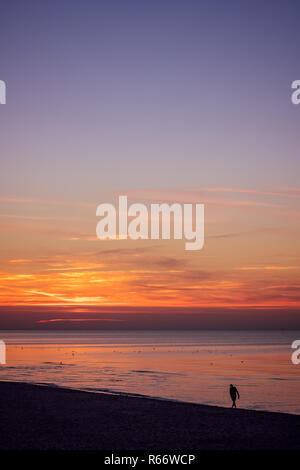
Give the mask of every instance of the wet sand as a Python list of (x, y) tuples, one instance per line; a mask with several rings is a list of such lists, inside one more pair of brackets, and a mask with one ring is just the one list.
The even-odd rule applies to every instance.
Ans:
[(226, 408), (153, 399), (101, 394), (52, 387), (10, 382), (0, 382), (0, 449), (63, 450), (140, 450), (247, 450), (300, 449), (300, 416), (278, 413)]

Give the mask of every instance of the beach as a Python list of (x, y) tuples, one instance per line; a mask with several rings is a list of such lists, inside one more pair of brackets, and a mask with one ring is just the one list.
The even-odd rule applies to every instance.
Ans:
[(300, 416), (290, 414), (227, 408), (147, 398), (95, 393), (49, 386), (12, 382), (0, 382), (1, 405), (0, 434), (0, 450), (15, 450), (205, 450), (295, 450), (300, 449)]
[(128, 395), (140, 395), (214, 406), (226, 407), (230, 405), (229, 386), (232, 382), (238, 389), (241, 397), (239, 406), (248, 409), (295, 414), (300, 414), (299, 392), (300, 386), (299, 368), (291, 362), (291, 344), (294, 338), (300, 337), (300, 332), (252, 331), (83, 331), (0, 331), (0, 337), (6, 343), (7, 363), (0, 367), (0, 381), (35, 383), (40, 383), (93, 392), (109, 392)]

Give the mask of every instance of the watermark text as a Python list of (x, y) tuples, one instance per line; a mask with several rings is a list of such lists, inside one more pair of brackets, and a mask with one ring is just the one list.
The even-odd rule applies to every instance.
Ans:
[(184, 204), (174, 203), (170, 205), (165, 203), (157, 204), (150, 204), (150, 212), (146, 205), (141, 203), (134, 203), (128, 206), (127, 196), (123, 195), (119, 197), (119, 205), (117, 210), (113, 204), (103, 203), (97, 206), (96, 215), (102, 219), (97, 223), (96, 232), (97, 236), (100, 240), (115, 239), (129, 239), (136, 240), (140, 239), (145, 240), (149, 239), (156, 240), (160, 239), (167, 240), (171, 239), (178, 240), (185, 238), (186, 241), (185, 246), (185, 250), (200, 250), (204, 244), (204, 204)]
[(2, 80), (0, 80), (0, 104), (6, 104), (6, 83)]

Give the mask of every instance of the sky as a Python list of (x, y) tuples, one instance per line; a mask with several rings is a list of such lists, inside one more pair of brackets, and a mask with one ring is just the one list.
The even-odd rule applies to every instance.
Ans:
[[(300, 40), (299, 18), (300, 8), (298, 1), (168, 1), (64, 1), (13, 0), (1, 4), (0, 27), (0, 79), (6, 81), (7, 103), (0, 106), (0, 242), (0, 328), (235, 328), (300, 327), (299, 232), (300, 169), (299, 148), (300, 107), (291, 104), (291, 83), (300, 78), (299, 46)], [(100, 241), (96, 236), (96, 208), (102, 202), (114, 202), (121, 193), (132, 202), (204, 203), (205, 207), (205, 246), (198, 252), (185, 252), (183, 241), (124, 240)]]

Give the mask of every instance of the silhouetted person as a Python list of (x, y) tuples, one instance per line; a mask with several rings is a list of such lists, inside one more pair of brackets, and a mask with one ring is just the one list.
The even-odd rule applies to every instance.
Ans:
[(236, 387), (231, 384), (230, 385), (230, 396), (232, 400), (232, 408), (236, 408), (236, 397), (240, 398), (239, 392), (238, 391)]

